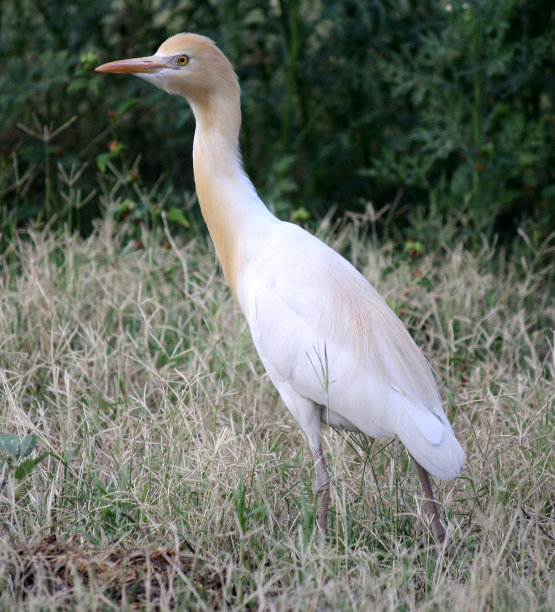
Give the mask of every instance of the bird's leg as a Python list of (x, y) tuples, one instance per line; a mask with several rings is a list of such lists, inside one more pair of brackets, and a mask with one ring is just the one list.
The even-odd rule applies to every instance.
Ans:
[(426, 496), (425, 503), (426, 512), (432, 517), (432, 530), (438, 547), (442, 545), (445, 539), (445, 530), (441, 522), (437, 505), (434, 496), (428, 472), (413, 458), (421, 481), (425, 496)]
[(330, 494), (330, 485), (329, 476), (321, 446), (320, 444), (313, 452), (314, 461), (315, 463), (316, 489), (318, 497), (318, 505), (317, 524), (322, 534), (325, 534), (327, 519)]

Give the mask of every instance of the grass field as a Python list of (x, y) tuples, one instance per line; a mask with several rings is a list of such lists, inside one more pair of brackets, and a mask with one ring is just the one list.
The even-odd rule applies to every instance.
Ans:
[(396, 442), (373, 442), (325, 429), (324, 446), (333, 478), (329, 533), (324, 543), (316, 535), (311, 454), (303, 436), (265, 375), (252, 344), (247, 327), (216, 266), (211, 245), (203, 238), (178, 246), (171, 236), (144, 235), (142, 250), (127, 249), (107, 220), (90, 238), (35, 233), (14, 244), (0, 262), (0, 433), (37, 435), (34, 457), (50, 453), (21, 481), (15, 477), (16, 460), (2, 466), (0, 485), (0, 610), (74, 609), (85, 610), (141, 609), (410, 610), (555, 610), (554, 355), (553, 252), (521, 242), (522, 255), (509, 257), (486, 246), (476, 255), (458, 249), (402, 261), (396, 244), (370, 248), (361, 233), (361, 223), (347, 222), (335, 233), (323, 225), (320, 234), (352, 259), (404, 320), (443, 381), (447, 413), (468, 456), (459, 479), (435, 484), (448, 530), (449, 552), (439, 558), (434, 572), (432, 533), (421, 512), (423, 494), (404, 448)]

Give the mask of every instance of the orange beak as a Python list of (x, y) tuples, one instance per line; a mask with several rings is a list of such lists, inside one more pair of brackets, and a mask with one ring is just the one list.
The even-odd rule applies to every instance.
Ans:
[(129, 73), (133, 74), (150, 73), (154, 73), (169, 66), (160, 59), (154, 56), (149, 57), (135, 58), (110, 62), (102, 65), (96, 68), (96, 72), (121, 73)]

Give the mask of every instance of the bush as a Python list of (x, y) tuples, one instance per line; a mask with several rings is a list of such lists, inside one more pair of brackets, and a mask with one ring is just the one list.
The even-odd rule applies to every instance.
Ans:
[(213, 37), (237, 67), (242, 82), (244, 118), (242, 145), (246, 168), (264, 199), (282, 216), (301, 220), (325, 214), (332, 205), (340, 212), (364, 210), (370, 201), (381, 214), (376, 229), (384, 235), (428, 242), (474, 241), (499, 233), (508, 243), (519, 226), (540, 242), (553, 224), (555, 192), (554, 110), (552, 96), (554, 60), (553, 13), (545, 0), (533, 3), (514, 0), (458, 2), (374, 0), (334, 2), (228, 0), (199, 3), (174, 0), (95, 0), (49, 3), (38, 0), (23, 0), (0, 7), (0, 62), (0, 195), (2, 240), (4, 248), (17, 228), (36, 220), (88, 232), (95, 218), (111, 213), (129, 225), (130, 239), (137, 224), (158, 222), (164, 210), (182, 226), (200, 227), (192, 200), (193, 183), (190, 153), (194, 122), (186, 104), (132, 78), (102, 78), (93, 71), (95, 64), (123, 57), (150, 54), (167, 36), (185, 29)]
[[(441, 18), (412, 40), (406, 41), (394, 58), (380, 58), (379, 66), (390, 87), (394, 108), (404, 119), (404, 134), (391, 128), (387, 143), (365, 173), (378, 181), (409, 189), (416, 208), (412, 216), (412, 223), (419, 238), (429, 227), (430, 216), (434, 218), (433, 231), (462, 231), (462, 237), (486, 235), (490, 238), (495, 231), (510, 236), (520, 224), (537, 232), (537, 240), (545, 237), (549, 224), (549, 201), (555, 202), (555, 176), (551, 168), (555, 153), (553, 141), (554, 111), (549, 89), (553, 84), (553, 31), (546, 28), (547, 6), (503, 0), (493, 2), (478, 0), (472, 2), (445, 4)], [(442, 237), (449, 241), (453, 234)]]

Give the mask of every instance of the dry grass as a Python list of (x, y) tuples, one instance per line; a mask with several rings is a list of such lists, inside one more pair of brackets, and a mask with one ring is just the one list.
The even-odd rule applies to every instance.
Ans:
[(410, 262), (397, 262), (393, 247), (369, 251), (350, 223), (334, 238), (400, 313), (444, 380), (448, 413), (469, 456), (461, 477), (452, 483), (436, 483), (448, 525), (451, 553), (440, 559), (434, 572), (430, 531), (420, 515), (421, 497), (416, 475), (402, 447), (395, 443), (374, 443), (327, 431), (324, 444), (333, 476), (331, 528), (325, 544), (315, 537), (311, 458), (305, 441), (260, 367), (245, 324), (216, 270), (211, 246), (200, 238), (176, 250), (158, 247), (155, 237), (144, 235), (145, 251), (126, 251), (108, 223), (88, 239), (34, 234), (0, 260), (0, 433), (38, 436), (36, 454), (51, 452), (21, 483), (5, 463), (0, 479), (0, 609), (167, 609), (386, 610), (551, 610), (555, 608), (553, 407), (554, 381), (552, 269), (545, 250), (508, 261), (486, 248), (476, 256), (459, 250)]

